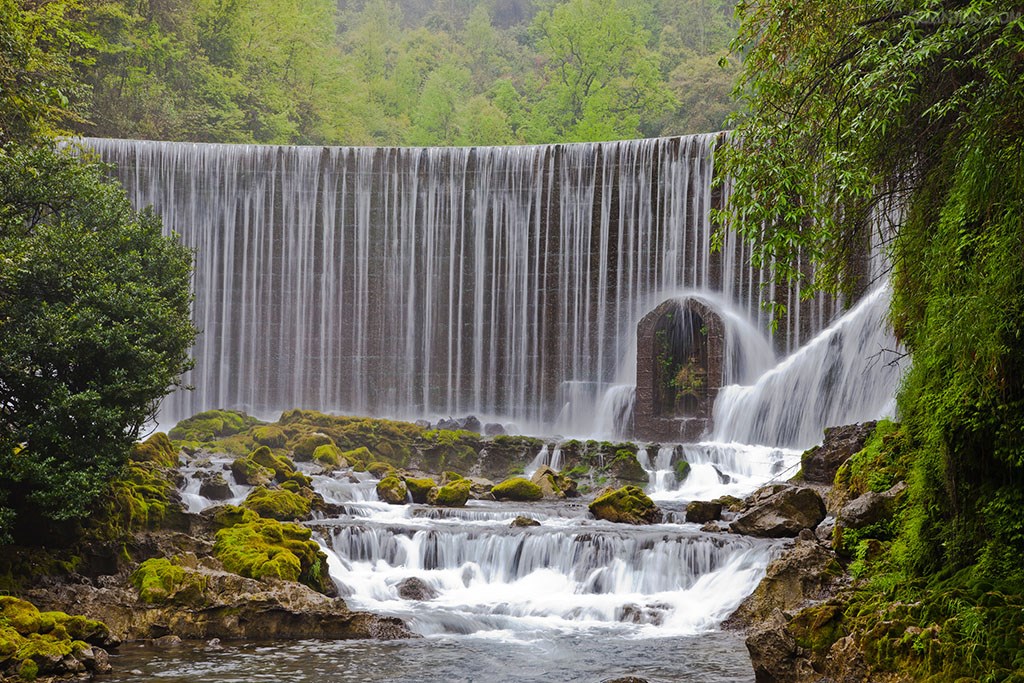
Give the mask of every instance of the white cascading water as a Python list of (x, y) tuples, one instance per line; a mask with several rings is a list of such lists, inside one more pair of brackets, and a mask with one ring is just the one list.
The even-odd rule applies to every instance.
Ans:
[[(202, 332), (194, 349), (195, 368), (184, 380), (196, 388), (171, 395), (162, 406), (161, 422), (169, 423), (208, 408), (236, 408), (267, 417), (298, 405), (349, 413), (412, 417), (474, 414), (509, 419), (536, 430), (589, 431), (602, 394), (615, 381), (639, 320), (653, 302), (684, 289), (720, 293), (767, 335), (768, 321), (760, 304), (774, 290), (765, 286), (767, 270), (749, 266), (749, 246), (729, 233), (722, 252), (711, 253), (715, 134), (686, 137), (603, 143), (495, 148), (336, 148), (198, 144), (96, 139), (81, 141), (111, 164), (136, 207), (152, 205), (170, 231), (196, 251), (194, 319)], [(835, 307), (819, 296), (798, 305), (793, 299), (773, 345), (788, 353), (827, 324)]]
[(886, 321), (890, 292), (889, 286), (881, 286), (870, 293), (832, 325), (752, 384), (723, 387), (716, 400), (714, 418), (716, 441), (805, 449), (821, 441), (824, 427), (875, 419), (893, 413), (893, 397), (902, 372), (898, 362), (903, 355)]

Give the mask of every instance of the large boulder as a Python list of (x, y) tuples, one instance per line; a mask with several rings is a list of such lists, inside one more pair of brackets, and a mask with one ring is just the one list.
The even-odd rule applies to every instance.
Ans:
[(894, 507), (906, 491), (907, 486), (904, 482), (900, 482), (884, 493), (869, 491), (844, 505), (837, 516), (837, 525), (845, 529), (860, 529), (888, 518), (892, 515)]
[(431, 478), (426, 478), (406, 477), (404, 480), (408, 491), (414, 503), (424, 504), (427, 503), (428, 497), (430, 490), (436, 487), (436, 482)]
[(359, 639), (390, 639), (415, 637), (399, 619), (350, 610), (343, 600), (325, 595), (295, 581), (258, 580), (227, 572), (211, 557), (198, 558), (194, 555), (180, 557), (177, 562), (202, 590), (198, 597), (191, 592), (186, 597), (172, 590), (167, 600), (142, 601), (139, 590), (132, 586), (73, 583), (38, 592), (34, 599), (52, 609), (56, 605), (74, 604), (79, 611), (90, 618), (103, 616), (113, 635), (124, 640), (141, 640), (173, 635), (185, 640), (208, 640), (216, 637), (224, 640)]
[(801, 456), (801, 469), (804, 481), (811, 483), (832, 484), (839, 467), (853, 455), (863, 449), (865, 443), (874, 431), (877, 423), (873, 422), (826, 428), (823, 443), (808, 450)]
[(751, 595), (747, 597), (725, 624), (731, 627), (744, 627), (770, 618), (775, 610), (789, 612), (811, 601), (819, 601), (831, 596), (835, 592), (844, 573), (834, 553), (827, 546), (816, 541), (800, 539), (768, 565), (765, 576)]
[(775, 610), (769, 618), (751, 626), (747, 633), (746, 644), (754, 671), (756, 683), (777, 683), (781, 681), (809, 681), (814, 673), (809, 660), (801, 657), (795, 637), (786, 629), (787, 621), (781, 610)]
[(459, 479), (446, 484), (442, 486), (430, 489), (427, 496), (427, 502), (431, 505), (450, 507), (464, 507), (469, 499), (472, 483), (469, 479)]
[(396, 476), (387, 476), (379, 481), (376, 487), (376, 491), (379, 499), (384, 502), (395, 505), (404, 505), (407, 501), (408, 491), (407, 482)]
[(513, 477), (502, 482), (494, 486), (491, 490), (492, 495), (498, 500), (527, 501), (533, 501), (541, 499), (544, 494), (541, 488), (536, 484), (522, 477)]
[(626, 486), (619, 489), (601, 495), (589, 504), (589, 509), (595, 518), (615, 522), (641, 525), (661, 522), (662, 516), (661, 510), (657, 506), (638, 486)]
[(685, 518), (687, 522), (703, 524), (721, 519), (721, 515), (723, 507), (722, 503), (710, 501), (692, 501), (686, 505)]
[(233, 497), (233, 493), (229, 484), (225, 479), (221, 472), (207, 472), (200, 475), (200, 483), (199, 494), (203, 497), (210, 500), (226, 500)]
[(580, 496), (577, 486), (577, 482), (568, 476), (560, 474), (546, 465), (541, 465), (531, 478), (531, 482), (540, 487), (544, 498), (562, 499), (568, 497), (576, 497)]
[(761, 537), (775, 538), (796, 537), (802, 529), (814, 529), (826, 516), (825, 505), (821, 497), (814, 489), (806, 487), (774, 485), (766, 496), (760, 491), (753, 495), (753, 504), (730, 524), (731, 532)]

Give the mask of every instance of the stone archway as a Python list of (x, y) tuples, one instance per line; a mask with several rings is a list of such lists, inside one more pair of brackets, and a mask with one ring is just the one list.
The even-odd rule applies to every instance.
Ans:
[(683, 298), (664, 301), (640, 321), (637, 328), (637, 384), (634, 422), (637, 438), (659, 441), (690, 441), (699, 439), (710, 427), (714, 402), (722, 383), (724, 331), (720, 316), (699, 299)]

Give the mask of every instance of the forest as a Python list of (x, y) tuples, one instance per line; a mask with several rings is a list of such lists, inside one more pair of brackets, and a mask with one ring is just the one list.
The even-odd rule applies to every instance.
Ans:
[(726, 49), (736, 29), (732, 5), (724, 0), (625, 0), (610, 2), (580, 0), (570, 3), (492, 0), (342, 0), (246, 1), (234, 0), (64, 0), (33, 5), (22, 15), (26, 30), (69, 55), (67, 87), (43, 95), (55, 106), (74, 113), (67, 122), (72, 131), (90, 136), (247, 143), (426, 146), (524, 144), (618, 139), (719, 130), (733, 107), (729, 95), (737, 70)]

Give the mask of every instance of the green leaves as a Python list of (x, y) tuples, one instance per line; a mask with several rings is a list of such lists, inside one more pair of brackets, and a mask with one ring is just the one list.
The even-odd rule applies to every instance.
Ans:
[(129, 448), (152, 415), (158, 400), (179, 382), (196, 332), (189, 317), (191, 254), (171, 239), (162, 236), (159, 222), (150, 214), (135, 215), (121, 190), (103, 179), (102, 169), (46, 146), (31, 148), (9, 148), (0, 160), (0, 252), (8, 256), (0, 262), (0, 489), (16, 510), (31, 506), (35, 515), (58, 520), (84, 516), (97, 495), (124, 464)]

